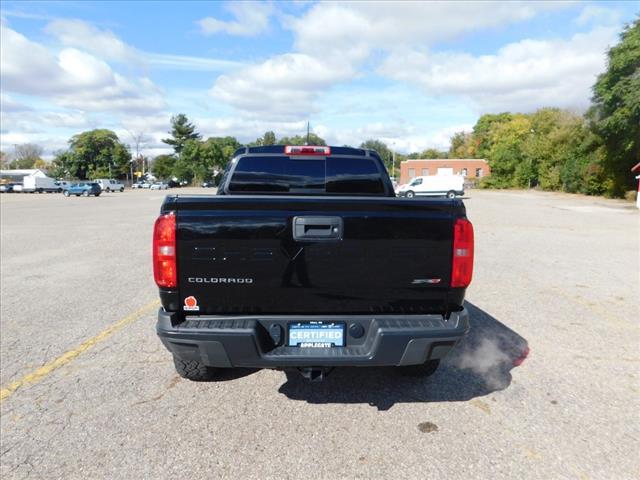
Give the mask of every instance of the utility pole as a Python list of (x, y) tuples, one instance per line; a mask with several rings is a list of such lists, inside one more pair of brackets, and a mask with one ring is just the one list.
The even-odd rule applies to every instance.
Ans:
[[(140, 145), (146, 142), (146, 136), (144, 132), (136, 132), (127, 130), (133, 141), (135, 148), (136, 155), (135, 157), (136, 161), (140, 161)], [(142, 169), (143, 173), (147, 173), (146, 172), (144, 157), (142, 159)], [(133, 176), (132, 179), (133, 182)]]
[(307, 134), (306, 145), (309, 145), (310, 139), (310, 123), (308, 120), (307, 127)]
[[(529, 158), (529, 164), (528, 181), (528, 185), (529, 191), (531, 188), (531, 177), (533, 172), (532, 171), (532, 166), (533, 160), (531, 156)], [(535, 130), (531, 128), (530, 132), (535, 142)]]
[(396, 158), (395, 149), (395, 142), (392, 142), (392, 147), (391, 151), (392, 155), (392, 170), (391, 175), (397, 182), (397, 179), (395, 179), (395, 156)]

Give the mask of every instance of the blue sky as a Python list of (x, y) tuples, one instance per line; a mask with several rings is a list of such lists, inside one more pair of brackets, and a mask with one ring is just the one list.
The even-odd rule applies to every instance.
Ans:
[(112, 128), (128, 144), (137, 133), (145, 135), (144, 152), (152, 157), (167, 150), (162, 143), (172, 114), (187, 113), (204, 136), (234, 135), (243, 142), (252, 140), (271, 129), (279, 136), (303, 133), (308, 119), (314, 131), (332, 143), (356, 145), (369, 138), (380, 138), (404, 153), (432, 147), (447, 148), (450, 136), (456, 131), (469, 130), (482, 113), (508, 111), (528, 112), (547, 105), (582, 111), (589, 105), (591, 84), (606, 65), (605, 49), (614, 44), (624, 24), (633, 21), (640, 10), (637, 2), (374, 2), (336, 3), (314, 2), (3, 2), (1, 10), (1, 148), (9, 153), (15, 144), (30, 142), (42, 145), (48, 157), (64, 146), (71, 135), (92, 128)]

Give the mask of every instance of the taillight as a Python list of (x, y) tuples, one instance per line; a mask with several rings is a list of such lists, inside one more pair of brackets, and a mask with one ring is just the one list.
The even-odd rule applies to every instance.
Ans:
[(158, 217), (154, 225), (153, 244), (153, 255), (154, 277), (156, 284), (160, 287), (177, 287), (177, 281), (176, 242), (176, 215), (172, 212)]
[(285, 146), (285, 154), (290, 156), (297, 155), (316, 155), (327, 156), (331, 154), (331, 150), (329, 146), (289, 146)]
[(466, 219), (457, 219), (454, 226), (453, 255), (451, 281), (451, 287), (467, 287), (471, 282), (473, 270), (474, 250), (474, 238), (473, 227), (470, 221)]

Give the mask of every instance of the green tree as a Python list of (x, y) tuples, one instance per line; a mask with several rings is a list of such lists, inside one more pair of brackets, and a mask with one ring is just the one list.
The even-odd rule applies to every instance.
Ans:
[(491, 185), (499, 188), (514, 187), (527, 187), (532, 174), (530, 164), (526, 162), (522, 149), (523, 142), (531, 135), (531, 122), (527, 115), (515, 115), (508, 123), (500, 123), (492, 128), (491, 148), (487, 156), (487, 160), (491, 168)]
[(389, 172), (391, 172), (392, 168), (393, 156), (393, 152), (389, 148), (383, 141), (376, 139), (369, 139), (362, 143), (361, 143), (359, 148), (362, 148), (376, 151), (380, 156)]
[(180, 154), (184, 147), (186, 142), (190, 140), (197, 140), (200, 138), (200, 134), (196, 132), (196, 127), (190, 122), (185, 114), (179, 113), (181, 114), (176, 115), (171, 118), (171, 124), (172, 128), (170, 132), (171, 138), (162, 139), (162, 142), (172, 146), (176, 154)]
[[(222, 170), (232, 154), (238, 143), (233, 137), (225, 137), (221, 138), (210, 138), (203, 142), (198, 140), (192, 139), (186, 141), (180, 154), (173, 165), (172, 170), (172, 174), (182, 180), (197, 183), (214, 178), (216, 170)], [(230, 150), (231, 154), (226, 156)]]
[[(296, 135), (291, 137), (283, 137), (278, 140), (276, 144), (283, 145), (305, 145), (307, 142), (307, 136)], [(309, 138), (309, 145), (315, 145), (322, 146), (326, 145), (326, 141), (314, 133), (310, 133)]]
[(221, 147), (223, 156), (219, 165), (215, 165), (221, 169), (225, 168), (227, 164), (232, 157), (236, 150), (242, 146), (238, 140), (234, 137), (230, 136), (224, 137), (211, 137), (206, 141), (213, 142)]
[(442, 152), (434, 148), (429, 148), (421, 152), (419, 157), (416, 158), (425, 159), (438, 159), (447, 158), (448, 154), (447, 152)]
[(451, 144), (450, 149), (447, 155), (450, 158), (475, 158), (476, 154), (476, 146), (473, 134), (462, 131), (454, 134), (451, 138)]
[(113, 131), (105, 129), (97, 129), (75, 135), (69, 140), (70, 150), (68, 155), (62, 155), (56, 158), (62, 163), (63, 168), (72, 177), (81, 179), (107, 177), (123, 177), (129, 170), (129, 163), (131, 155), (127, 147), (119, 141), (118, 137)]
[(151, 170), (154, 176), (161, 179), (166, 179), (170, 178), (174, 175), (173, 170), (175, 166), (176, 161), (176, 157), (173, 155), (158, 155), (154, 160), (151, 166)]
[(71, 178), (71, 174), (69, 168), (72, 163), (71, 156), (72, 155), (70, 151), (61, 150), (55, 153), (55, 157), (51, 163), (48, 171), (49, 175), (53, 178), (60, 179), (67, 179)]
[(593, 106), (588, 113), (594, 132), (602, 139), (606, 153), (602, 165), (603, 171), (610, 181), (606, 193), (610, 195), (621, 196), (625, 190), (633, 188), (633, 180), (630, 171), (631, 167), (640, 160), (640, 18), (633, 23), (627, 26), (620, 36), (621, 42), (608, 50), (608, 59), (607, 70), (599, 76), (593, 88)]
[(505, 113), (495, 114), (486, 114), (481, 116), (474, 127), (472, 134), (474, 139), (476, 158), (487, 158), (492, 147), (492, 140), (495, 136), (492, 131), (501, 124), (509, 122), (513, 118), (513, 114), (506, 112)]

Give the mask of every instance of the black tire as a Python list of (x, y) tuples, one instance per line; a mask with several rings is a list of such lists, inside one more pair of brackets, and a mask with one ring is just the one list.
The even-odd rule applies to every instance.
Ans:
[(41, 188), (37, 189), (37, 193), (40, 194), (44, 193), (43, 192), (43, 190), (44, 189)]
[(456, 196), (455, 192), (453, 191), (449, 191), (448, 193), (447, 191), (446, 197), (450, 199), (454, 199)]
[(415, 193), (412, 191), (410, 190), (406, 192), (405, 196), (408, 198), (413, 198), (415, 197)]
[(217, 369), (213, 367), (209, 367), (195, 360), (188, 361), (180, 359), (174, 355), (173, 358), (176, 371), (181, 377), (193, 381), (209, 381), (214, 379), (217, 371)]
[(78, 197), (80, 197), (80, 194), (74, 194)]
[(426, 378), (434, 374), (439, 366), (441, 360), (429, 360), (423, 364), (398, 367), (399, 372), (405, 376), (418, 377)]
[(122, 193), (124, 192), (124, 187), (121, 187), (119, 191)]
[(62, 193), (63, 191), (60, 187), (57, 191), (58, 193)]
[(63, 193), (65, 197), (69, 197), (70, 196), (70, 192), (68, 190), (64, 190)]
[(89, 196), (89, 192), (90, 191), (86, 190), (81, 194), (85, 197), (88, 197)]
[(95, 196), (95, 197), (99, 197), (100, 195), (100, 193), (96, 193)]

